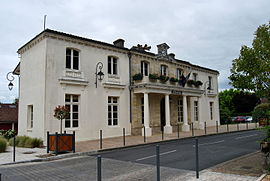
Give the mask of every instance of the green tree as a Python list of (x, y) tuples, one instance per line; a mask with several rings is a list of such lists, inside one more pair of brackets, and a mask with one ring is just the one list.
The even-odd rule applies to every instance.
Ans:
[(270, 90), (269, 86), (270, 82), (270, 21), (268, 24), (264, 24), (258, 27), (255, 33), (255, 37), (252, 44), (252, 47), (242, 46), (241, 48), (239, 57), (233, 60), (232, 64), (231, 73), (229, 77), (231, 85), (235, 88), (243, 90), (253, 91), (260, 97), (265, 97), (270, 98)]

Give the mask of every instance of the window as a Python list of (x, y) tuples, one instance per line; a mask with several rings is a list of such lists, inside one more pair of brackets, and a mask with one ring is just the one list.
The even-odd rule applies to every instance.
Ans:
[(167, 71), (167, 66), (165, 65), (161, 65), (160, 70), (161, 71), (160, 74), (164, 76), (167, 76), (168, 72)]
[(109, 126), (113, 126), (118, 125), (118, 97), (108, 97), (108, 124)]
[(178, 100), (178, 122), (183, 122), (183, 100)]
[(194, 101), (194, 120), (197, 121), (198, 121), (198, 101)]
[(210, 119), (213, 120), (213, 102), (210, 102)]
[(148, 76), (148, 71), (149, 73), (148, 68), (149, 66), (147, 62), (143, 61), (141, 63), (141, 74), (145, 76)]
[(69, 48), (67, 48), (66, 51), (66, 68), (70, 69), (79, 70), (79, 51)]
[(209, 89), (212, 89), (212, 77), (210, 76), (208, 76), (209, 86), (208, 85)]
[(144, 124), (144, 97), (142, 97), (141, 100), (141, 114), (142, 120), (142, 124)]
[(197, 73), (193, 73), (193, 80), (196, 81), (197, 81), (197, 76), (198, 74)]
[(70, 113), (69, 114), (68, 118), (65, 119), (65, 128), (75, 128), (79, 126), (79, 96), (77, 95), (72, 95), (66, 94), (65, 97), (65, 105), (69, 110)]
[(116, 57), (108, 56), (108, 74), (117, 75), (118, 73), (117, 67), (118, 69), (117, 62), (117, 58)]
[(176, 77), (179, 81), (181, 79), (182, 71), (182, 70), (178, 68), (177, 70), (176, 68)]
[(33, 105), (28, 105), (27, 108), (27, 126), (29, 129), (33, 128)]

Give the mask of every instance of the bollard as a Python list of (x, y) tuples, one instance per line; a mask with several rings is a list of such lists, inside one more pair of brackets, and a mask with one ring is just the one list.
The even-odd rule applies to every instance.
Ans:
[(218, 121), (216, 121), (216, 133), (218, 133)]
[(100, 130), (100, 149), (102, 149), (102, 130)]
[(47, 153), (49, 153), (49, 147), (50, 143), (49, 140), (50, 142), (49, 135), (49, 131), (47, 131)]
[(246, 124), (246, 128), (248, 131), (248, 121)]
[(196, 161), (196, 177), (198, 180), (199, 176), (199, 159), (198, 144), (198, 138), (196, 138), (195, 141), (195, 147)]
[(227, 132), (229, 132), (229, 126), (227, 122)]
[(146, 142), (146, 134), (145, 136), (146, 133), (145, 126), (143, 127), (144, 135), (144, 142)]
[(164, 140), (164, 126), (162, 130), (161, 129), (162, 135), (162, 140)]
[(0, 174), (0, 181), (1, 181), (1, 172)]
[(101, 157), (99, 154), (97, 157), (97, 181), (101, 181)]
[(159, 145), (156, 145), (156, 161), (157, 175), (157, 181), (160, 181), (160, 158), (159, 149)]
[(207, 125), (206, 124), (208, 123), (204, 122), (205, 136), (207, 133)]
[(239, 123), (237, 123), (237, 131), (239, 131)]
[(74, 154), (75, 152), (75, 131), (73, 131), (72, 140), (72, 148)]
[(125, 128), (123, 128), (123, 146), (125, 146)]
[(194, 127), (192, 122), (191, 124), (192, 132), (192, 136), (194, 136)]
[(180, 129), (179, 128), (179, 123), (177, 126), (177, 135), (179, 140), (180, 136), (180, 132), (179, 134)]
[(16, 143), (16, 136), (14, 136), (13, 139), (13, 162), (15, 162), (15, 153), (16, 149), (15, 151)]
[(56, 156), (58, 153), (58, 145), (59, 147), (58, 140), (58, 133), (56, 131), (55, 135), (56, 133)]

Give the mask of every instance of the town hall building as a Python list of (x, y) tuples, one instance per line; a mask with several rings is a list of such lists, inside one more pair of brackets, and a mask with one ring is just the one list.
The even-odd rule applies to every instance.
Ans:
[(76, 131), (76, 141), (99, 139), (99, 130), (103, 130), (103, 137), (113, 137), (122, 135), (122, 129), (125, 128), (127, 135), (144, 135), (149, 136), (162, 132), (168, 134), (176, 131), (179, 125), (181, 131), (189, 131), (192, 122), (196, 129), (204, 129), (205, 121), (207, 126), (212, 126), (219, 122), (218, 91), (218, 71), (192, 64), (186, 61), (177, 59), (173, 53), (168, 53), (169, 45), (163, 43), (157, 46), (157, 53), (150, 52), (150, 47), (146, 45), (137, 45), (129, 49), (124, 46), (124, 40), (118, 39), (111, 44), (69, 34), (52, 30), (46, 29), (24, 45), (18, 51), (20, 61), (13, 73), (19, 75), (19, 111), (18, 134), (41, 138), (46, 141), (46, 132), (60, 132), (60, 121), (53, 117), (55, 107), (59, 105), (65, 105), (70, 111), (68, 119), (63, 120), (63, 130), (68, 132)]

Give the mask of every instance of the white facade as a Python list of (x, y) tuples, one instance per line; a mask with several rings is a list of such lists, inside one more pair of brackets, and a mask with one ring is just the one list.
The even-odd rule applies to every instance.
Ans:
[[(51, 133), (60, 132), (60, 121), (53, 117), (55, 107), (59, 105), (69, 105), (71, 110), (70, 119), (63, 120), (63, 131), (76, 132), (76, 141), (99, 139), (99, 130), (103, 130), (103, 137), (113, 137), (122, 135), (122, 129), (125, 128), (127, 135), (134, 134), (141, 134), (142, 126), (146, 126), (146, 134), (149, 136), (156, 132), (151, 129), (161, 125), (160, 119), (157, 115), (161, 111), (155, 108), (160, 107), (160, 101), (164, 96), (165, 102), (165, 133), (172, 133), (177, 118), (174, 105), (180, 97), (183, 102), (183, 112), (182, 131), (188, 131), (190, 122), (194, 122), (195, 128), (202, 129), (206, 120), (208, 126), (212, 126), (219, 122), (218, 93), (217, 71), (189, 64), (173, 61), (169, 62), (152, 53), (124, 48), (124, 40), (118, 40), (112, 44), (105, 43), (50, 30), (45, 30), (18, 50), (20, 61), (14, 72), (20, 75), (20, 92), (18, 134), (41, 138), (45, 140), (47, 131)], [(197, 73), (203, 85), (199, 88), (190, 88), (161, 83), (152, 83), (146, 75), (141, 82), (131, 81), (132, 75), (141, 71), (140, 62), (144, 60), (151, 62), (148, 73), (153, 73), (162, 63), (169, 67), (169, 76), (175, 76), (177, 66), (182, 68), (186, 72), (192, 70), (192, 73)], [(96, 69), (99, 61), (103, 64), (102, 71), (105, 75), (103, 81), (97, 81), (97, 89), (95, 84), (96, 78)], [(194, 117), (194, 101), (198, 101), (198, 122)], [(209, 84), (209, 76), (213, 78), (211, 82), (212, 86), (211, 90), (206, 89)], [(143, 114), (141, 109), (140, 97), (144, 98)], [(210, 113), (210, 101), (212, 105), (212, 117)], [(144, 118), (144, 124), (141, 124), (142, 114)]]

